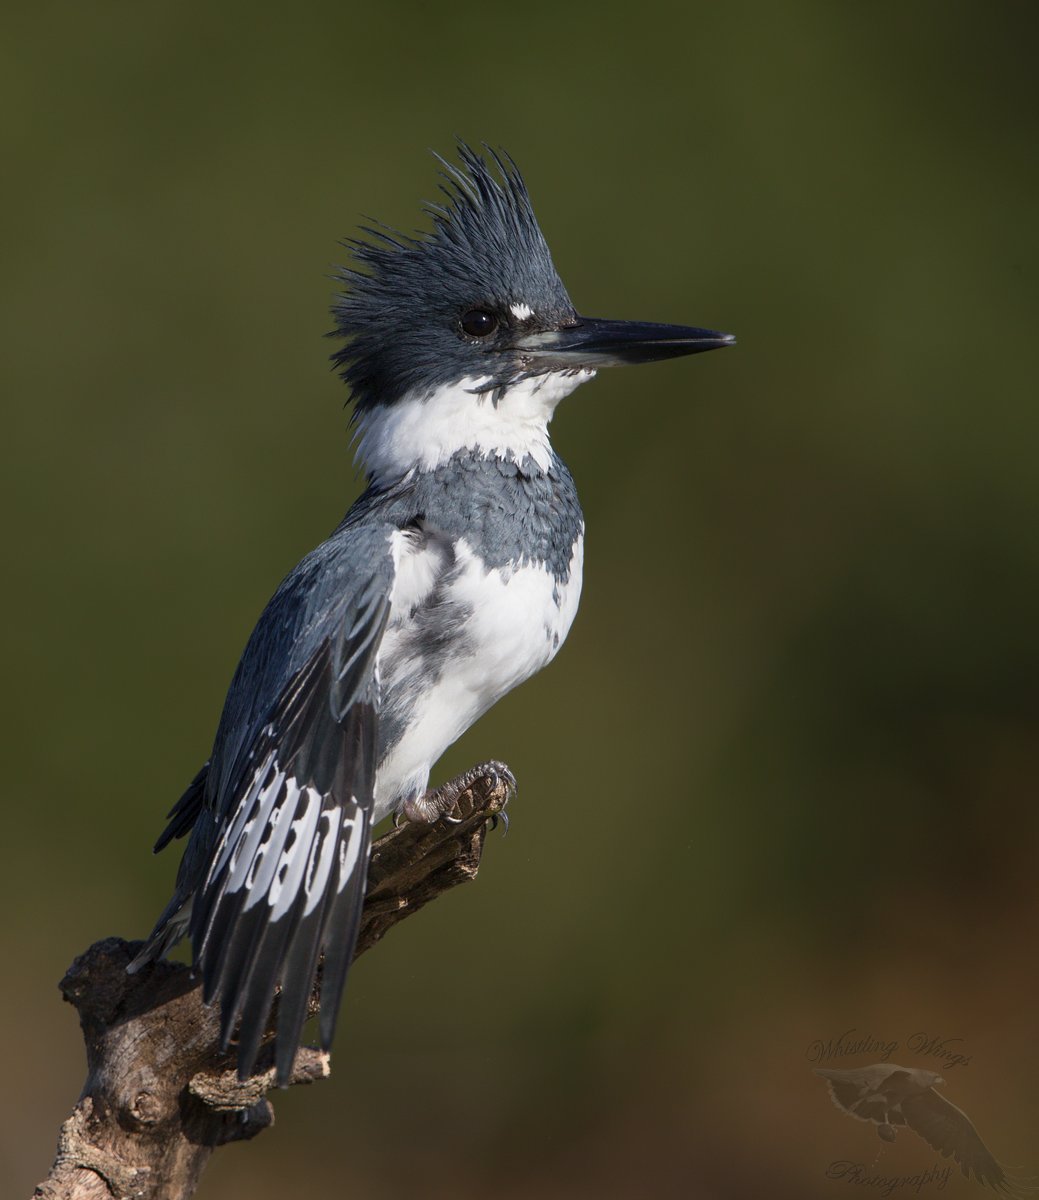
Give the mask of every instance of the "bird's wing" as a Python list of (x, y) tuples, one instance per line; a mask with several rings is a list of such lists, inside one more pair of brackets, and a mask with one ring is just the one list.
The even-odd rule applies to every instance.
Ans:
[[(190, 930), (207, 1002), (219, 1001), (225, 1046), (239, 1020), (238, 1069), (243, 1080), (252, 1072), (276, 987), (281, 986), (275, 1053), (278, 1082), (287, 1083), (305, 1020), (320, 953), (324, 955), (321, 984), (320, 1036), (324, 1048), (329, 1047), (363, 906), (374, 785), (379, 698), (375, 659), (389, 612), (394, 566), (389, 529), (382, 528), (340, 545), (329, 543), (305, 561), (279, 590), (253, 635), (230, 693), (215, 754), (210, 773), (218, 779), (211, 803), (218, 831), (192, 908)], [(279, 667), (285, 681), (275, 693)]]
[(846, 1078), (846, 1072), (813, 1067), (814, 1072), (827, 1081), (831, 1099), (837, 1108), (854, 1116), (859, 1115), (854, 1111), (854, 1107), (866, 1092), (860, 1083)]
[(159, 854), (171, 841), (184, 836), (191, 831), (204, 805), (205, 792), (210, 763), (207, 761), (192, 780), (183, 794), (167, 815), (168, 825), (155, 844), (153, 851)]
[(905, 1098), (901, 1105), (907, 1124), (935, 1150), (945, 1157), (951, 1156), (960, 1166), (963, 1174), (1006, 1194), (1014, 1194), (1014, 1187), (1004, 1169), (989, 1151), (965, 1113), (931, 1088), (921, 1094)]
[(827, 1081), (831, 1099), (837, 1108), (862, 1121), (881, 1123), (889, 1121), (889, 1107), (885, 1097), (876, 1093), (876, 1087), (891, 1071), (887, 1068), (868, 1067), (848, 1070), (828, 1068), (813, 1068), (814, 1073)]

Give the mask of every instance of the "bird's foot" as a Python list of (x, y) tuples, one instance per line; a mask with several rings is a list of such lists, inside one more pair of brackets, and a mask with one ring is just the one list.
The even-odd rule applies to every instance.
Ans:
[(460, 776), (435, 789), (431, 789), (421, 796), (404, 801), (399, 816), (411, 822), (432, 823), (441, 818), (455, 824), (462, 821), (474, 811), (473, 786), (483, 781), (488, 794), (504, 783), (506, 792), (501, 812), (490, 816), (491, 829), (496, 828), (499, 818), (507, 832), (509, 821), (503, 806), (518, 793), (517, 782), (511, 770), (502, 762), (492, 760), (474, 767)]

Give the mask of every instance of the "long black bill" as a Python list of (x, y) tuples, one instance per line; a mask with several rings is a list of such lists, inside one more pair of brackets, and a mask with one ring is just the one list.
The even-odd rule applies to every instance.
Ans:
[(524, 336), (515, 343), (516, 348), (541, 362), (562, 368), (599, 367), (648, 362), (702, 352), (734, 344), (735, 336), (710, 330), (674, 325), (579, 317), (577, 324)]

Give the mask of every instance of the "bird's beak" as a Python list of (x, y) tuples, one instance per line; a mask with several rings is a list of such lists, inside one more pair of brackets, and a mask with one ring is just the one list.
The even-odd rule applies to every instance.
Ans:
[(523, 336), (514, 343), (515, 348), (551, 368), (565, 369), (594, 368), (648, 362), (702, 352), (736, 343), (733, 335), (705, 329), (673, 325), (579, 317), (575, 324)]

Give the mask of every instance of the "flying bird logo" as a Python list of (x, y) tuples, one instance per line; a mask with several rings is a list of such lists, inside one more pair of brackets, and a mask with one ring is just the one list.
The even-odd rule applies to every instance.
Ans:
[(910, 1129), (943, 1157), (951, 1157), (959, 1166), (964, 1176), (1007, 1196), (1033, 1195), (1036, 1190), (1013, 1179), (991, 1153), (966, 1114), (934, 1090), (946, 1081), (936, 1072), (889, 1063), (877, 1063), (869, 1066), (851, 1069), (813, 1068), (814, 1073), (827, 1081), (830, 1095), (836, 1107), (856, 1119), (874, 1124), (881, 1140), (890, 1143), (895, 1141), (898, 1127)]

